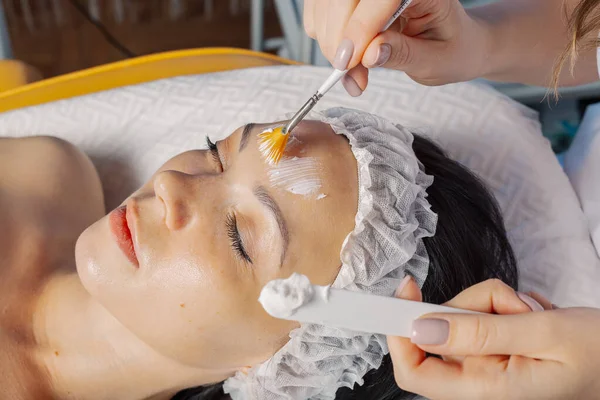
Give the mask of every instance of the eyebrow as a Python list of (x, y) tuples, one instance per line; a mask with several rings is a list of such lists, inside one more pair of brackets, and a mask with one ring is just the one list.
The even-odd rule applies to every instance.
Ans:
[(251, 132), (255, 125), (254, 123), (250, 123), (246, 125), (245, 124), (240, 141), (239, 148), (238, 152), (242, 152), (246, 147), (248, 143)]
[(274, 216), (279, 228), (283, 241), (283, 246), (280, 264), (281, 269), (288, 247), (289, 243), (289, 233), (285, 219), (281, 210), (276, 202), (265, 187), (259, 184), (254, 190), (254, 194), (262, 205), (270, 211)]

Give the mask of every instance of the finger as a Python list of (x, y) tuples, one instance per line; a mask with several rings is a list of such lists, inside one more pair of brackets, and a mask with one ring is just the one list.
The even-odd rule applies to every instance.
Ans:
[(477, 315), (459, 314), (430, 314), (414, 321), (412, 341), (425, 351), (436, 354), (457, 356), (502, 355), (517, 355), (537, 358), (551, 359), (550, 352), (559, 344), (555, 338), (552, 327), (559, 326), (561, 316), (555, 312), (529, 312), (521, 314), (503, 315), (481, 314)]
[(396, 291), (395, 296), (397, 298), (414, 301), (422, 302), (422, 293), (419, 287), (411, 276), (407, 275), (402, 281)]
[(438, 358), (428, 357), (421, 363), (410, 370), (404, 371), (405, 375), (395, 377), (399, 386), (407, 391), (419, 394), (427, 398), (436, 399), (479, 399), (522, 398), (525, 389), (528, 398), (534, 399), (545, 398), (554, 398), (559, 388), (556, 384), (560, 379), (549, 380), (548, 376), (558, 378), (565, 373), (563, 363), (543, 361), (517, 356), (512, 357), (488, 356), (485, 357), (467, 357), (462, 363), (446, 362)]
[(305, 0), (304, 3), (303, 17), (304, 27), (307, 35), (313, 39), (316, 39), (315, 20), (315, 12), (316, 8), (317, 0)]
[[(513, 314), (531, 311), (527, 304), (520, 299), (512, 288), (500, 280), (494, 279), (490, 279), (466, 289), (449, 301), (444, 304), (451, 307), (465, 309), (487, 313)], [(464, 356), (457, 356), (449, 355), (443, 360), (458, 362), (463, 360)]]
[[(485, 360), (482, 371), (471, 368), (465, 370), (460, 363), (449, 362), (433, 357), (426, 357), (418, 364), (407, 366), (400, 370), (394, 365), (394, 376), (399, 387), (407, 391), (421, 395), (427, 398), (436, 399), (444, 398), (477, 399), (490, 398), (490, 396), (485, 396), (481, 387), (483, 382), (491, 382), (488, 386), (495, 387), (505, 374), (499, 367), (499, 363), (495, 360)], [(449, 397), (450, 393), (461, 394), (456, 397)]]
[(326, 58), (331, 62), (333, 59), (333, 54), (327, 51), (327, 26), (328, 4), (327, 0), (319, 0), (315, 8), (314, 17), (315, 25), (316, 39), (319, 44), (321, 51)]
[[(404, 390), (422, 395), (428, 398), (448, 398), (448, 393), (460, 393), (462, 398), (485, 398), (480, 395), (482, 389), (477, 389), (477, 383), (481, 383), (484, 379), (488, 381), (498, 381), (498, 374), (504, 374), (505, 370), (500, 357), (479, 358), (479, 368), (474, 368), (473, 358), (467, 358), (470, 368), (463, 368), (460, 363), (452, 358), (444, 360), (433, 357), (427, 357), (424, 351), (415, 346), (408, 339), (393, 337), (388, 337), (388, 344), (394, 369), (394, 375), (397, 385)], [(480, 371), (485, 371), (490, 376), (481, 376)]]
[(401, 4), (401, 0), (362, 0), (358, 4), (349, 20), (343, 33), (344, 40), (340, 43), (340, 50), (343, 43), (346, 48), (352, 48), (352, 55), (349, 59), (336, 56), (334, 66), (339, 69), (351, 68), (357, 65), (361, 61), (364, 51), (372, 40), (384, 27), (390, 18)]
[[(436, 72), (443, 72), (438, 70), (443, 67), (443, 59), (447, 51), (445, 43), (417, 38), (409, 37), (396, 31), (389, 30), (377, 36), (369, 45), (364, 55), (362, 62), (364, 66), (368, 68), (379, 67), (389, 68), (404, 71), (408, 74), (417, 74), (420, 76), (436, 76)], [(386, 48), (390, 49), (388, 55)]]
[[(404, 381), (403, 377), (406, 373), (422, 363), (426, 356), (425, 352), (415, 345), (407, 338), (388, 336), (387, 340), (391, 358), (394, 366), (394, 372), (398, 383)], [(422, 301), (422, 294), (417, 284), (411, 277), (407, 275), (398, 288), (395, 296), (407, 300), (418, 301)]]
[(342, 80), (342, 83), (345, 89), (351, 96), (356, 97), (360, 96), (366, 88), (368, 81), (368, 69), (361, 65), (358, 65), (347, 73)]
[(503, 282), (497, 279), (491, 279), (468, 288), (446, 303), (447, 306), (486, 313), (509, 314), (515, 314), (531, 311), (529, 305), (523, 302), (512, 288)]
[(447, 13), (451, 3), (447, 0), (421, 0), (419, 1), (413, 1), (405, 10), (402, 15), (407, 18), (412, 19), (417, 19), (431, 15), (435, 15), (441, 13)]
[(410, 36), (417, 36), (427, 31), (432, 28), (435, 21), (430, 15), (426, 15), (426, 16), (418, 18), (409, 19), (405, 25), (402, 31), (405, 35)]
[(535, 292), (526, 292), (526, 294), (538, 302), (544, 309), (545, 310), (550, 310), (555, 309), (555, 306), (547, 299), (543, 296)]
[[(486, 390), (494, 390), (500, 382), (504, 382), (506, 375), (507, 358), (496, 357), (478, 358), (467, 358), (467, 368), (461, 367), (458, 357), (449, 357), (448, 361), (426, 356), (425, 352), (408, 339), (395, 337), (387, 337), (391, 357), (394, 367), (394, 374), (397, 385), (405, 390), (423, 395), (429, 398), (447, 398), (448, 393), (461, 393), (462, 398), (485, 398)], [(409, 278), (404, 280), (398, 289), (397, 297), (415, 301), (422, 301), (422, 294), (415, 282)]]
[(325, 42), (322, 47), (325, 49), (324, 53), (332, 60), (343, 37), (342, 36), (345, 28), (360, 0), (330, 0), (328, 6), (326, 29), (326, 35)]

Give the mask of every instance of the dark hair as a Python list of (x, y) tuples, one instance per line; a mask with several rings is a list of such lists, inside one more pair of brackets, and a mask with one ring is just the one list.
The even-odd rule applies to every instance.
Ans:
[[(428, 139), (415, 135), (413, 146), (416, 156), (424, 165), (426, 173), (434, 177), (434, 182), (427, 191), (432, 210), (438, 214), (438, 222), (435, 236), (423, 240), (431, 260), (428, 275), (422, 289), (424, 301), (438, 304), (446, 302), (468, 287), (491, 278), (499, 279), (516, 289), (518, 276), (515, 258), (507, 237), (501, 213), (495, 200), (486, 187), (475, 175), (457, 162), (451, 159), (436, 145)], [(395, 382), (392, 362), (388, 354), (379, 369), (370, 371), (364, 378), (364, 384), (353, 389), (343, 388), (337, 391), (336, 400), (390, 400), (411, 398), (412, 395), (399, 389)], [(221, 384), (208, 387), (185, 390), (177, 394), (172, 400), (221, 400), (223, 395)]]

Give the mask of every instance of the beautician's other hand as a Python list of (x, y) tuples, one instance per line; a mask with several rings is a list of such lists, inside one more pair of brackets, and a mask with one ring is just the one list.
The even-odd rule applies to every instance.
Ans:
[(428, 85), (436, 85), (468, 80), (481, 76), (485, 57), (483, 28), (468, 15), (458, 0), (413, 0), (411, 4), (387, 31), (379, 34), (402, 0), (305, 0), (304, 13), (304, 26), (308, 35), (317, 40), (325, 57), (338, 69), (354, 68), (342, 81), (347, 91), (354, 96), (360, 95), (367, 85), (369, 68), (381, 66), (404, 71), (415, 81)]
[[(600, 310), (588, 308), (555, 309), (547, 300), (536, 294), (528, 297), (518, 294), (499, 281), (490, 280), (469, 288), (445, 304), (454, 307), (504, 315), (429, 314), (413, 323), (413, 339), (387, 337), (393, 362), (396, 381), (401, 388), (435, 400), (452, 399), (600, 399), (600, 380), (597, 375), (600, 370)], [(414, 281), (410, 280), (399, 291), (398, 297), (420, 301), (421, 293)], [(444, 360), (426, 356), (425, 352), (442, 355)]]

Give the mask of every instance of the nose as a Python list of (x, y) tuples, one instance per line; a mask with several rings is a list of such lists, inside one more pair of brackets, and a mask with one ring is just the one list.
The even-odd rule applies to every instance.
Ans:
[(190, 221), (192, 217), (191, 203), (193, 190), (193, 176), (176, 171), (168, 170), (170, 171), (163, 171), (156, 175), (153, 183), (156, 197), (163, 203), (165, 223), (169, 230), (176, 231), (185, 228)]

